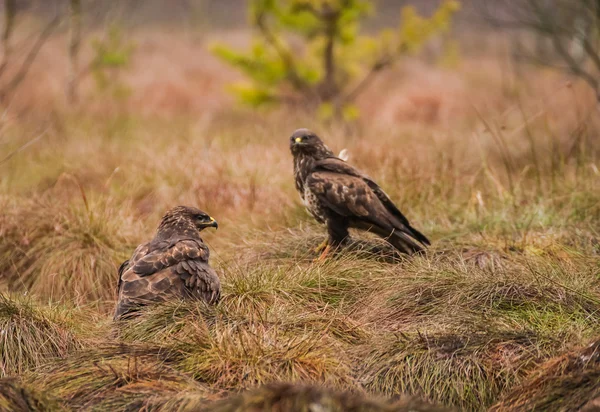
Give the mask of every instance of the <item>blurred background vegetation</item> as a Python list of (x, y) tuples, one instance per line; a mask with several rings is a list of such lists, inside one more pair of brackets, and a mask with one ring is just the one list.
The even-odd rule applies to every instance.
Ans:
[[(523, 71), (532, 66), (552, 67), (582, 80), (598, 94), (598, 3), (594, 0), (527, 0), (505, 1), (476, 0), (370, 1), (264, 0), (234, 1), (198, 0), (106, 2), (79, 0), (3, 0), (2, 60), (0, 67), (0, 96), (6, 106), (31, 70), (44, 67), (56, 86), (63, 77), (65, 98), (69, 104), (79, 103), (80, 88), (87, 90), (92, 81), (96, 90), (118, 100), (134, 99), (137, 92), (126, 85), (127, 72), (140, 72), (130, 64), (138, 42), (156, 47), (150, 37), (159, 31), (172, 36), (163, 40), (188, 46), (190, 55), (201, 58), (207, 50), (243, 75), (223, 85), (244, 104), (259, 106), (285, 103), (297, 110), (318, 113), (321, 118), (355, 119), (360, 111), (355, 102), (383, 72), (410, 56), (441, 65), (458, 65), (462, 57), (503, 53), (507, 81), (523, 80)], [(52, 53), (53, 64), (48, 68), (44, 56)], [(64, 40), (64, 49), (60, 50), (58, 39)], [(52, 73), (63, 63), (63, 72)], [(37, 93), (58, 92), (44, 88)], [(23, 92), (33, 101), (32, 92)]]
[[(211, 410), (303, 406), (309, 401), (336, 411), (355, 405), (360, 410), (528, 410), (593, 408), (599, 400), (600, 278), (600, 151), (598, 108), (600, 3), (592, 0), (376, 0), (126, 0), (2, 0), (0, 91), (0, 409), (69, 410)], [(344, 149), (351, 162), (376, 180), (433, 244), (428, 255), (394, 263), (354, 250), (320, 264), (311, 253), (326, 235), (304, 211), (294, 187), (288, 137), (299, 126), (314, 129), (336, 153)], [(197, 303), (158, 305), (130, 324), (115, 326), (110, 320), (115, 301), (117, 268), (139, 243), (149, 240), (165, 210), (179, 204), (198, 206), (218, 219), (220, 230), (204, 235), (223, 285), (223, 302), (214, 309)]]

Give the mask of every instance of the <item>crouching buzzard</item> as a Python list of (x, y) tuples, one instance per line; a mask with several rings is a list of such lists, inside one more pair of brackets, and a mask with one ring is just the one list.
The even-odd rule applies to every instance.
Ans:
[(411, 254), (422, 251), (431, 242), (421, 233), (412, 227), (406, 217), (402, 214), (383, 190), (370, 178), (334, 155), (316, 134), (306, 129), (297, 129), (290, 138), (290, 146), (294, 161), (295, 185), (307, 209), (318, 222), (326, 224), (329, 236), (322, 258), (326, 255), (331, 247), (335, 248), (346, 243), (349, 238), (348, 228), (355, 228), (372, 232), (384, 238), (401, 253)]
[(154, 239), (147, 243), (138, 246), (130, 259), (124, 262), (119, 269), (118, 300), (114, 318), (116, 320), (148, 303), (173, 299), (197, 299), (216, 304), (220, 298), (220, 281), (214, 270), (208, 264), (209, 250), (200, 236), (200, 232), (207, 227), (218, 227), (217, 222), (201, 210), (192, 207), (178, 206), (168, 211), (162, 219)]

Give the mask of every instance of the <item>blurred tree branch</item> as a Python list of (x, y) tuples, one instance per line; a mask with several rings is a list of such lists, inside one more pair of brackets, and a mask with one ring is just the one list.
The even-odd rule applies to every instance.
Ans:
[[(22, 62), (12, 77), (3, 83), (0, 90), (0, 101), (3, 101), (16, 90), (26, 77), (32, 65), (43, 46), (60, 22), (60, 17), (57, 13), (43, 28), (30, 48)], [(16, 4), (15, 0), (5, 0), (5, 15), (2, 39), (4, 50), (3, 62), (0, 66), (0, 80), (4, 77), (12, 63), (11, 59), (13, 59), (11, 43), (12, 36), (16, 14)]]
[(67, 99), (72, 103), (77, 102), (78, 96), (77, 87), (80, 75), (79, 70), (79, 60), (78, 60), (81, 41), (81, 31), (82, 17), (81, 0), (70, 0), (69, 9), (69, 70), (67, 82)]
[(16, 13), (16, 0), (4, 0), (4, 25), (2, 33), (2, 39), (3, 55), (2, 62), (0, 65), (0, 78), (8, 65), (11, 53), (11, 46), (10, 41), (12, 34), (14, 26), (14, 21)]
[(256, 106), (272, 103), (290, 103), (309, 110), (317, 109), (326, 117), (355, 117), (358, 111), (352, 106), (355, 100), (381, 72), (407, 54), (418, 51), (421, 46), (433, 36), (448, 30), (453, 14), (459, 6), (455, 0), (445, 0), (431, 17), (421, 17), (413, 7), (404, 7), (398, 29), (384, 30), (373, 36), (360, 34), (360, 23), (372, 8), (371, 2), (366, 0), (251, 0), (250, 13), (258, 34), (249, 52), (239, 52), (224, 45), (214, 45), (213, 52), (221, 59), (242, 71), (248, 78), (250, 84), (234, 85), (233, 89), (243, 103)]
[(377, 60), (370, 68), (366, 74), (351, 91), (347, 93), (343, 100), (346, 101), (353, 101), (362, 93), (367, 90), (370, 85), (375, 79), (378, 73), (388, 67), (392, 65), (394, 61), (391, 57), (384, 57)]
[(276, 51), (287, 70), (287, 76), (294, 87), (305, 94), (310, 94), (309, 88), (305, 81), (298, 75), (298, 73), (295, 60), (292, 54), (285, 46), (283, 46), (275, 34), (271, 30), (267, 22), (267, 18), (265, 10), (260, 10), (257, 14), (255, 19), (256, 25), (269, 45)]
[(600, 103), (600, 0), (486, 0), (481, 3), (481, 10), (485, 18), (496, 28), (514, 30), (532, 35), (536, 47), (526, 47), (519, 41), (519, 57), (540, 65), (552, 67), (578, 77), (587, 83), (594, 91), (598, 102)]
[(16, 149), (10, 152), (0, 160), (0, 165), (4, 164), (17, 154), (33, 144), (45, 136), (47, 132), (47, 129), (35, 137), (29, 140), (25, 143)]

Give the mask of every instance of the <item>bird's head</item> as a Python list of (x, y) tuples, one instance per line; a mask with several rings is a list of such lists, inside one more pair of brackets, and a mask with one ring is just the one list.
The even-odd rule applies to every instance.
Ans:
[(213, 227), (217, 230), (218, 226), (217, 221), (206, 213), (194, 207), (182, 206), (178, 206), (171, 209), (163, 216), (159, 229), (170, 230), (196, 230), (199, 232), (209, 227)]
[(302, 154), (318, 157), (326, 157), (334, 155), (331, 151), (316, 134), (308, 129), (303, 128), (295, 130), (290, 138), (290, 148), (293, 155), (295, 156)]

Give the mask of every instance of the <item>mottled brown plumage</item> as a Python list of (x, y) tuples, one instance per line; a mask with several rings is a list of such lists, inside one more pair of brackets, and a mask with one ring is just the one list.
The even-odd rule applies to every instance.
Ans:
[(215, 304), (220, 298), (220, 282), (216, 273), (209, 265), (209, 250), (200, 236), (200, 231), (207, 227), (217, 227), (217, 222), (201, 210), (192, 207), (178, 206), (168, 211), (162, 219), (154, 239), (147, 243), (138, 246), (130, 259), (124, 262), (119, 269), (118, 300), (114, 318), (116, 320), (151, 302), (163, 301), (171, 299), (196, 299)]
[(410, 254), (422, 251), (430, 242), (425, 236), (411, 226), (409, 222), (394, 204), (386, 193), (370, 178), (334, 155), (316, 134), (306, 129), (297, 129), (290, 138), (290, 146), (294, 159), (294, 171), (296, 187), (307, 209), (318, 222), (326, 224), (329, 236), (328, 245), (335, 247), (345, 244), (349, 238), (348, 228), (354, 228), (370, 231), (384, 238), (400, 252)]

